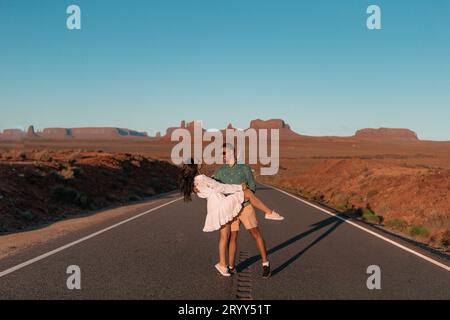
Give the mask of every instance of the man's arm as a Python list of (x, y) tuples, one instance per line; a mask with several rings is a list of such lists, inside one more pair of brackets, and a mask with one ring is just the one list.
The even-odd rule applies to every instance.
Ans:
[(247, 183), (250, 189), (255, 193), (256, 191), (256, 183), (251, 169), (250, 166), (246, 165), (244, 167), (244, 173), (246, 177)]

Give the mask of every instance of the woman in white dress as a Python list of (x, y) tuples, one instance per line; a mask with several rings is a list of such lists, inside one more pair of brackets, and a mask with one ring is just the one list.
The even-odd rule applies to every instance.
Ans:
[(223, 184), (201, 173), (199, 165), (196, 164), (192, 163), (182, 165), (179, 182), (181, 191), (185, 201), (192, 201), (191, 197), (192, 193), (196, 193), (200, 198), (207, 198), (207, 214), (203, 231), (208, 232), (220, 230), (219, 251), (219, 262), (215, 267), (222, 275), (227, 276), (231, 275), (227, 272), (226, 256), (226, 251), (230, 230), (230, 223), (240, 212), (245, 201), (249, 201), (253, 206), (263, 211), (266, 215), (277, 216), (281, 217), (274, 211), (270, 209), (248, 188), (246, 184), (239, 185), (233, 184)]

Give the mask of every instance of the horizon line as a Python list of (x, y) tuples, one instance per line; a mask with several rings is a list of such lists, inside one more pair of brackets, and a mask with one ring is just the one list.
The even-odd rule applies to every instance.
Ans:
[[(29, 128), (33, 127), (35, 133), (42, 133), (44, 129), (78, 129), (85, 128), (83, 129), (101, 128), (124, 129), (140, 133), (146, 134), (147, 137), (152, 138), (157, 137), (157, 133), (160, 133), (161, 137), (166, 136), (167, 129), (172, 128), (182, 128), (181, 124), (185, 122), (185, 126), (196, 121), (203, 122), (202, 120), (193, 120), (189, 121), (183, 120), (179, 120), (179, 125), (166, 126), (164, 131), (158, 130), (132, 129), (133, 128), (126, 126), (107, 125), (91, 126), (43, 126), (37, 127), (31, 124), (26, 127), (19, 126), (11, 127), (0, 127), (0, 135), (4, 134), (5, 130), (19, 130), (23, 133), (26, 134)], [(258, 121), (266, 122), (275, 120), (283, 122), (287, 127), (282, 129), (288, 129), (296, 134), (307, 137), (334, 137), (339, 138), (354, 137), (359, 130), (369, 129), (373, 129), (377, 130), (382, 129), (393, 129), (408, 130), (414, 133), (419, 141), (425, 141), (448, 142), (450, 141), (450, 139), (423, 138), (418, 134), (416, 130), (404, 127), (389, 127), (385, 126), (371, 127), (365, 127), (353, 129), (353, 134), (349, 135), (329, 134), (324, 134), (314, 135), (295, 131), (283, 118), (272, 118), (265, 120), (258, 118), (249, 121), (249, 126), (246, 128), (235, 128), (231, 122), (222, 128), (205, 128), (202, 124), (202, 128), (208, 131), (213, 130), (223, 130), (227, 129), (229, 125), (232, 125), (234, 129), (246, 130), (251, 128), (250, 126), (252, 121)], [(153, 135), (149, 133), (153, 131)]]

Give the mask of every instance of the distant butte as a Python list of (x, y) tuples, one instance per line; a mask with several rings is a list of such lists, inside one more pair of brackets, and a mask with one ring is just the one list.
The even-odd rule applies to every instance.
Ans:
[(394, 128), (380, 128), (376, 129), (370, 128), (367, 128), (356, 131), (354, 138), (365, 140), (394, 140), (399, 141), (397, 140), (408, 141), (419, 141), (417, 134), (413, 131), (408, 129)]
[(250, 122), (250, 128), (257, 129), (278, 129), (280, 136), (280, 140), (294, 140), (302, 138), (303, 136), (295, 132), (291, 128), (284, 120), (280, 119), (275, 119), (265, 120), (257, 119)]
[(20, 129), (5, 129), (0, 135), (0, 139), (5, 140), (20, 140), (24, 137), (25, 133), (25, 132)]
[(257, 120), (252, 120), (250, 123), (250, 128), (259, 129), (290, 129), (290, 125), (286, 124), (284, 120), (280, 119), (273, 119), (267, 120), (255, 119)]

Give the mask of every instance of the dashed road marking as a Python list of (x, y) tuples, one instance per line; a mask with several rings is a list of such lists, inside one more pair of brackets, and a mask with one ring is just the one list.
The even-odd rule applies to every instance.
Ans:
[[(245, 269), (241, 270), (238, 274), (237, 281), (236, 294), (236, 298), (240, 300), (253, 300), (252, 293), (252, 288), (253, 290), (251, 279), (251, 274), (250, 270), (247, 266)], [(247, 251), (240, 251), (239, 256), (239, 263), (241, 263), (246, 260), (247, 260), (249, 256)]]

